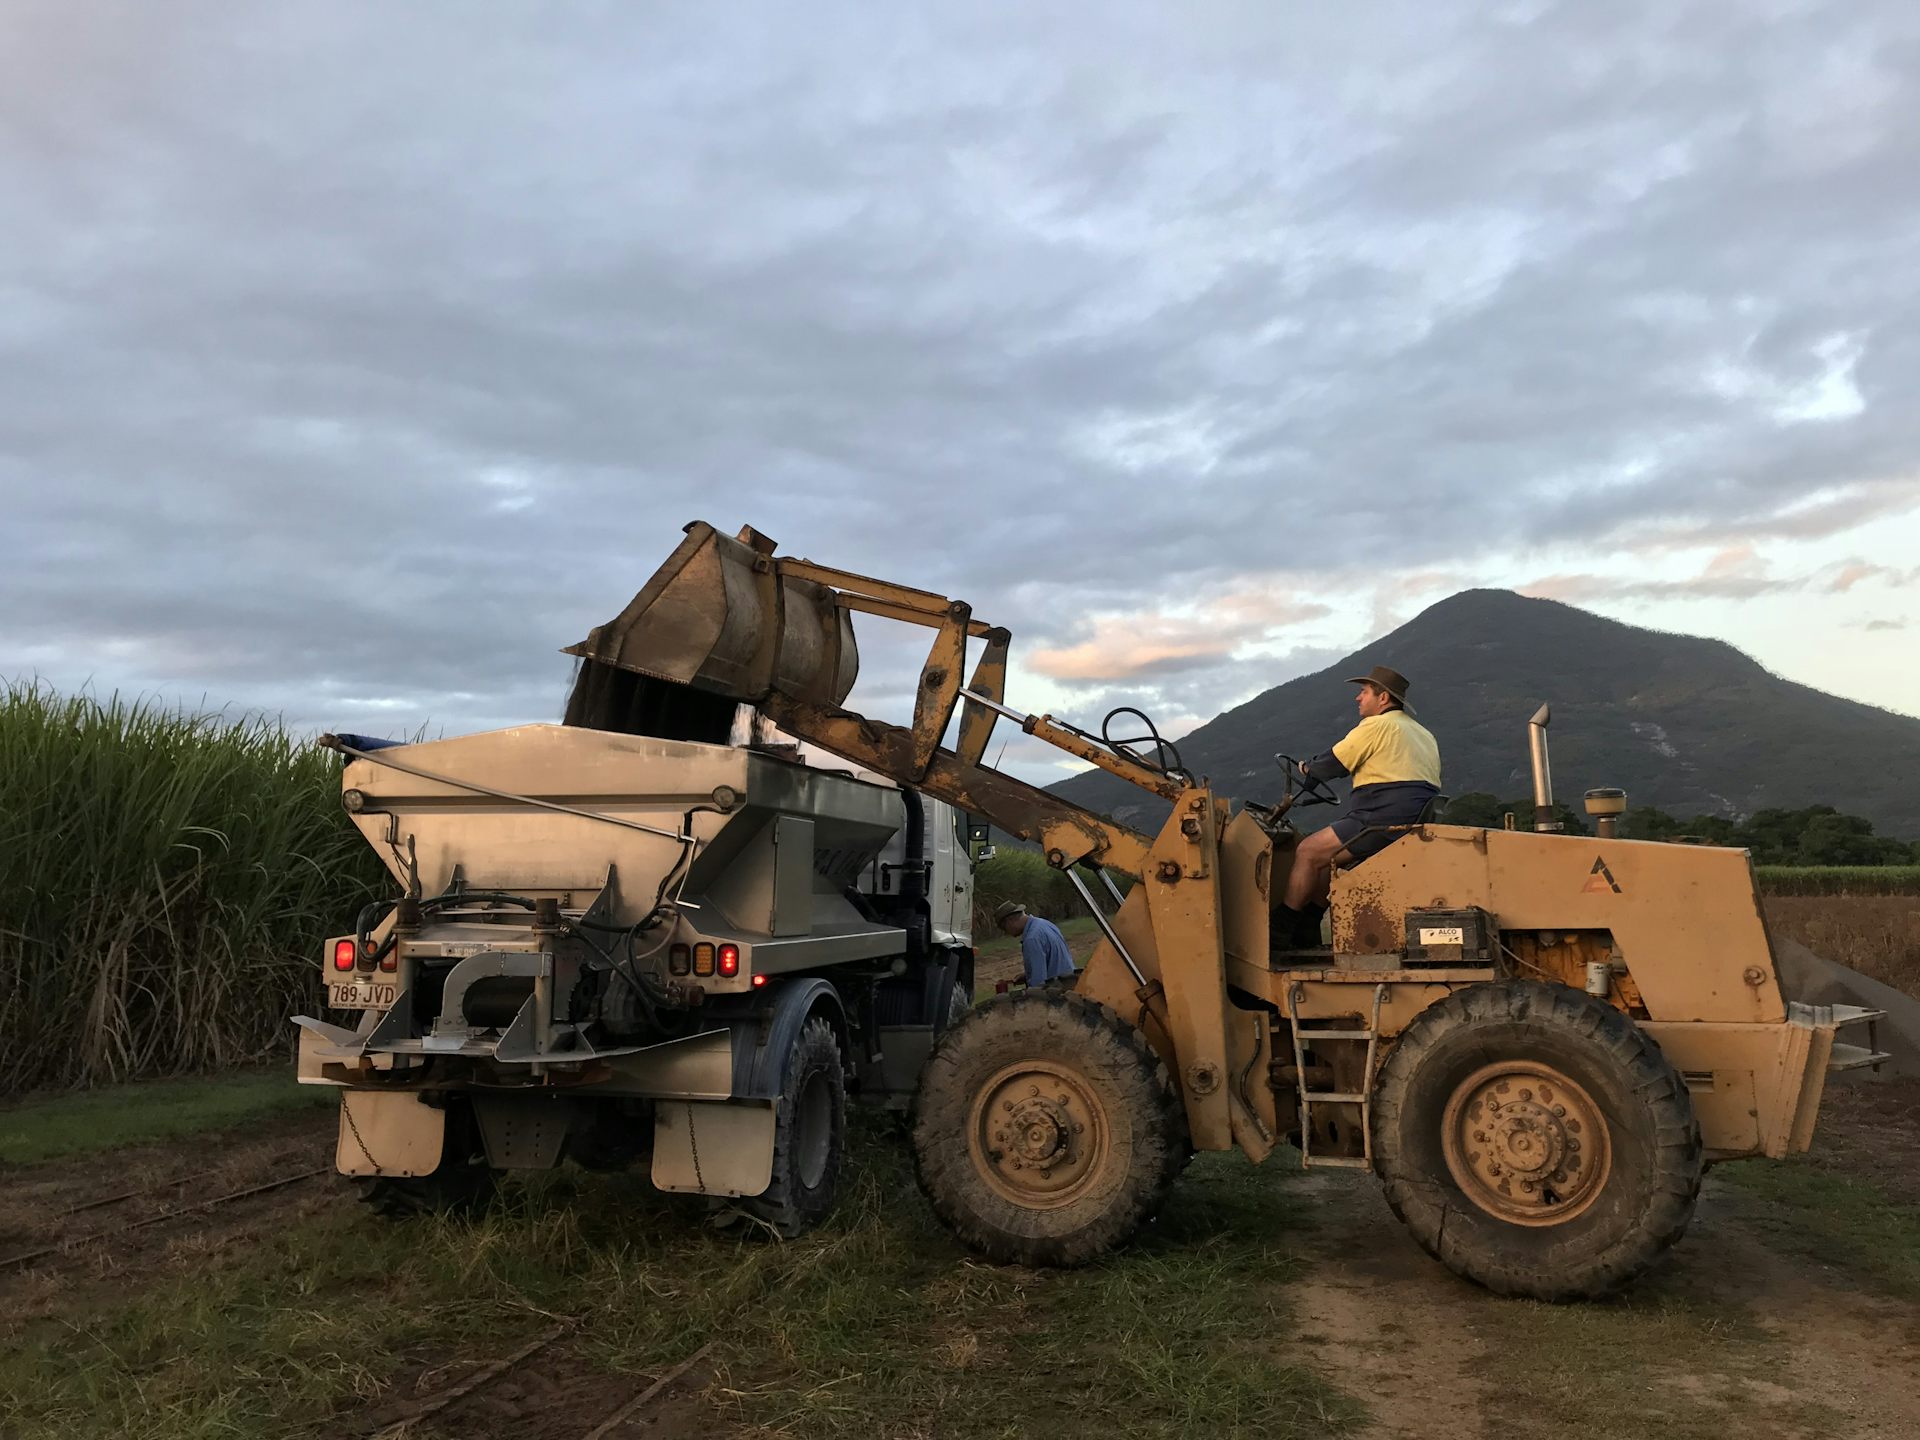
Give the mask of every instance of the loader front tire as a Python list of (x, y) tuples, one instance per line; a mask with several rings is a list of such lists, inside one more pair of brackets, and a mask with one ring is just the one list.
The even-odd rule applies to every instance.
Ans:
[(1165, 1067), (1139, 1031), (1096, 1002), (1065, 990), (1032, 990), (994, 998), (956, 1022), (937, 1045), (921, 1078), (912, 1121), (917, 1177), (937, 1216), (963, 1243), (999, 1262), (1070, 1267), (1091, 1260), (1122, 1242), (1155, 1213), (1189, 1153), (1184, 1108)]
[(1600, 1297), (1638, 1276), (1682, 1236), (1692, 1215), (1704, 1170), (1701, 1135), (1685, 1084), (1650, 1037), (1617, 1009), (1568, 986), (1509, 981), (1469, 987), (1422, 1011), (1400, 1038), (1381, 1070), (1372, 1109), (1374, 1163), (1390, 1206), (1423, 1248), (1457, 1273), (1500, 1294), (1560, 1302)]
[(846, 1143), (846, 1104), (844, 1066), (840, 1046), (830, 1023), (817, 1015), (807, 1020), (790, 1049), (777, 1109), (772, 1178), (767, 1190), (742, 1205), (783, 1239), (795, 1238), (817, 1225), (833, 1207)]

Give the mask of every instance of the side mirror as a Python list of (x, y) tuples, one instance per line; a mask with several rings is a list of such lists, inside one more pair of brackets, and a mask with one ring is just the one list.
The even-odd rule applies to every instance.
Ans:
[(980, 864), (992, 860), (996, 852), (992, 845), (982, 845), (975, 854), (975, 863)]

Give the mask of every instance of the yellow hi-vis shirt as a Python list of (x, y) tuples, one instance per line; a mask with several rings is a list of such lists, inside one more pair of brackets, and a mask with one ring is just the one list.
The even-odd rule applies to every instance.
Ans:
[(1392, 710), (1362, 720), (1349, 734), (1332, 747), (1332, 754), (1349, 770), (1353, 787), (1422, 781), (1438, 788), (1441, 783), (1441, 761), (1436, 737), (1401, 710)]

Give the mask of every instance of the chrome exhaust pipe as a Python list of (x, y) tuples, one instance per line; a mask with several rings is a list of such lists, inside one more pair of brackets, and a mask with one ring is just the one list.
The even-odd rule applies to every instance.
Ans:
[(1554, 806), (1546, 730), (1551, 718), (1549, 705), (1543, 704), (1529, 721), (1531, 762), (1534, 791), (1534, 831), (1545, 833), (1561, 832), (1564, 828), (1563, 823), (1554, 818)]

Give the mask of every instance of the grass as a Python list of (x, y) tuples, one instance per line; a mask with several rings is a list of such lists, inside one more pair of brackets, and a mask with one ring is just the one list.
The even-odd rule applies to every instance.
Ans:
[(1287, 1284), (1300, 1271), (1291, 1240), (1307, 1219), (1274, 1163), (1256, 1170), (1237, 1156), (1200, 1156), (1149, 1234), (1125, 1251), (1080, 1272), (1039, 1272), (977, 1263), (938, 1228), (913, 1185), (900, 1142), (878, 1125), (862, 1127), (840, 1208), (822, 1231), (784, 1245), (743, 1239), (701, 1225), (699, 1206), (655, 1195), (639, 1180), (561, 1172), (519, 1189), (482, 1221), (383, 1226), (344, 1203), (280, 1230), (273, 1241), (187, 1275), (156, 1277), (117, 1312), (83, 1326), (40, 1323), (0, 1354), (0, 1434), (141, 1439), (339, 1433), (342, 1416), (411, 1366), (455, 1354), (496, 1355), (563, 1315), (577, 1320), (578, 1350), (603, 1372), (639, 1375), (715, 1342), (727, 1418), (796, 1437), (938, 1434), (963, 1440), (1030, 1434), (1037, 1414), (1051, 1436), (1337, 1436), (1361, 1421), (1361, 1407), (1287, 1361)]
[(347, 928), (365, 900), (390, 890), (382, 866), (339, 808), (338, 762), (265, 718), (192, 715), (137, 702), (58, 696), (40, 686), (15, 684), (0, 692), (0, 1093), (191, 1072), (223, 1071), (284, 1049), (287, 1016), (312, 996), (323, 937)]
[(229, 1127), (335, 1101), (332, 1089), (296, 1085), (284, 1069), (214, 1078), (162, 1080), (29, 1100), (0, 1110), (0, 1164), (27, 1165)]
[(1750, 1201), (1750, 1219), (1774, 1249), (1806, 1257), (1845, 1272), (1848, 1286), (1857, 1285), (1907, 1300), (1920, 1300), (1920, 1210), (1897, 1200), (1869, 1178), (1829, 1171), (1818, 1160), (1801, 1157), (1785, 1162), (1731, 1164), (1715, 1173)]

